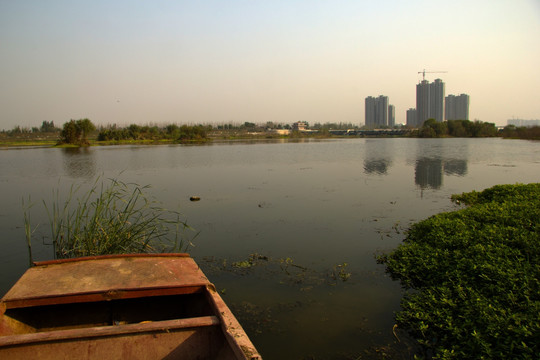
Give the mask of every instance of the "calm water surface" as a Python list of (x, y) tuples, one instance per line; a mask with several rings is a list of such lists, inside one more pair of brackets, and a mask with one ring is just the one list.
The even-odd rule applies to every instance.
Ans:
[[(73, 183), (89, 188), (98, 176), (151, 186), (150, 193), (168, 208), (179, 209), (189, 224), (200, 232), (191, 253), (235, 313), (262, 355), (267, 359), (341, 359), (376, 358), (377, 351), (403, 351), (392, 334), (393, 317), (403, 293), (398, 283), (391, 281), (374, 259), (374, 254), (393, 249), (403, 240), (403, 231), (412, 223), (437, 213), (456, 209), (449, 199), (451, 194), (483, 189), (496, 184), (538, 182), (540, 178), (540, 143), (515, 140), (487, 139), (353, 139), (330, 141), (231, 143), (197, 146), (121, 146), (80, 149), (57, 149), (45, 148), (0, 150), (0, 222), (2, 249), (0, 253), (0, 295), (4, 294), (27, 267), (28, 261), (23, 228), (22, 198), (34, 202), (31, 214), (33, 224), (48, 224), (41, 200), (50, 201), (54, 188), (66, 195)], [(35, 232), (34, 257), (38, 260), (51, 259), (52, 249), (41, 244), (45, 229)], [(261, 254), (257, 265), (248, 269), (235, 268), (232, 263), (249, 259), (251, 254)], [(189, 202), (191, 195), (201, 196), (201, 202)], [(344, 282), (339, 274), (351, 276)]]

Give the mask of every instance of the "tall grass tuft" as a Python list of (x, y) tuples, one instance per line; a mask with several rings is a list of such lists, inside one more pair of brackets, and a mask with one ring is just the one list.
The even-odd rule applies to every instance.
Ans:
[(43, 202), (47, 211), (55, 257), (59, 259), (110, 254), (172, 252), (184, 252), (191, 246), (194, 237), (188, 240), (184, 237), (185, 230), (192, 230), (182, 218), (179, 212), (165, 209), (156, 201), (146, 195), (145, 190), (150, 186), (141, 186), (131, 183), (126, 183), (113, 179), (106, 183), (98, 179), (90, 190), (78, 197), (80, 187), (72, 186), (66, 200), (61, 202), (59, 189), (53, 191), (53, 201), (49, 204)]
[[(23, 197), (22, 204), (24, 215), (24, 224), (25, 236), (27, 243), (28, 252), (29, 258), (29, 265), (32, 266), (33, 261), (31, 241), (33, 232), (34, 232), (31, 227), (30, 214), (30, 210), (33, 205), (31, 201), (31, 200), (30, 196), (27, 203), (26, 204)], [(37, 225), (36, 228), (37, 230)]]

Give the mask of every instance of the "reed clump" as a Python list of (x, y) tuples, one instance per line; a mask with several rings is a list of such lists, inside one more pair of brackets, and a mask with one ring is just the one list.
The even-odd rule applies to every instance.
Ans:
[(194, 236), (189, 239), (185, 236), (185, 230), (192, 230), (182, 218), (179, 212), (163, 208), (159, 203), (145, 193), (149, 186), (142, 186), (132, 183), (125, 183), (112, 178), (105, 182), (98, 179), (90, 189), (79, 197), (80, 187), (72, 186), (65, 201), (60, 201), (60, 190), (54, 190), (52, 203), (43, 202), (49, 218), (51, 242), (54, 248), (54, 254), (56, 259), (113, 254), (171, 252), (185, 252), (192, 244)]

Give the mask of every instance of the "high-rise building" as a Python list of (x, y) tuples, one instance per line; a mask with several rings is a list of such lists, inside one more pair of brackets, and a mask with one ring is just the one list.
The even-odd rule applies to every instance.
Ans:
[(430, 113), (429, 118), (432, 118), (439, 122), (443, 122), (445, 113), (444, 110), (445, 88), (444, 82), (440, 79), (436, 79), (433, 83), (430, 84), (430, 107), (429, 111)]
[(469, 110), (470, 98), (468, 94), (462, 94), (458, 96), (452, 95), (448, 95), (445, 99), (445, 120), (469, 120)]
[(395, 126), (395, 106), (393, 105), (389, 105), (388, 108), (388, 126), (391, 127)]
[(389, 100), (387, 96), (380, 95), (377, 99), (377, 109), (376, 116), (377, 122), (376, 120), (377, 125), (382, 126), (384, 126), (388, 125), (388, 112)]
[(375, 128), (379, 126), (384, 126), (388, 125), (388, 97), (381, 95), (377, 98), (370, 96), (365, 99), (365, 123), (366, 127)]
[(406, 125), (412, 127), (416, 127), (417, 119), (417, 113), (415, 108), (409, 108), (406, 113)]
[(415, 127), (421, 127), (426, 120), (432, 118), (440, 122), (442, 122), (444, 118), (444, 100), (445, 84), (441, 79), (437, 79), (431, 84), (426, 80), (422, 80), (416, 87), (416, 111), (417, 117)]
[(365, 98), (365, 126), (368, 127), (374, 127), (375, 123), (375, 120), (376, 98), (372, 97), (373, 96), (369, 96)]
[(414, 125), (416, 127), (421, 127), (424, 121), (428, 119), (430, 114), (429, 110), (430, 100), (430, 91), (429, 83), (426, 79), (420, 82), (420, 83), (416, 85), (416, 112), (417, 118)]

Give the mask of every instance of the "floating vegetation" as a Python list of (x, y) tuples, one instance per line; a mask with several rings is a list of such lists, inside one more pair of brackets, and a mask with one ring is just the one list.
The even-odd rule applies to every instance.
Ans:
[[(234, 262), (231, 264), (233, 268), (237, 268), (241, 269), (252, 268), (250, 267), (257, 265), (258, 260), (263, 260), (268, 261), (268, 257), (260, 255), (256, 253), (249, 255), (248, 259), (241, 261)], [(226, 260), (224, 260), (224, 267), (226, 264)]]
[(350, 277), (351, 273), (346, 270), (346, 269), (348, 265), (347, 263), (343, 263), (335, 266), (333, 270), (333, 275), (334, 279), (339, 279), (343, 281), (347, 281)]
[(204, 264), (206, 274), (225, 272), (233, 273), (240, 276), (251, 274), (255, 274), (263, 278), (275, 279), (279, 284), (302, 285), (298, 288), (302, 291), (308, 291), (319, 285), (335, 285), (339, 282), (344, 282), (350, 279), (352, 273), (347, 270), (348, 263), (337, 264), (329, 269), (320, 271), (297, 264), (293, 259), (289, 257), (276, 259), (256, 253), (250, 254), (246, 259), (231, 262), (226, 259), (218, 259), (214, 257), (205, 257), (197, 261)]
[(524, 185), (498, 185), (480, 192), (472, 192), (452, 196), (452, 200), (469, 206), (457, 211), (435, 215), (412, 226), (402, 244), (388, 254), (378, 257), (379, 262), (384, 263), (392, 278), (399, 279), (402, 285), (410, 290), (401, 301), (401, 309), (396, 315), (397, 326), (408, 331), (422, 348), (426, 357), (439, 359), (462, 358), (537, 359), (540, 352), (540, 294), (539, 290), (540, 270), (540, 183)]

